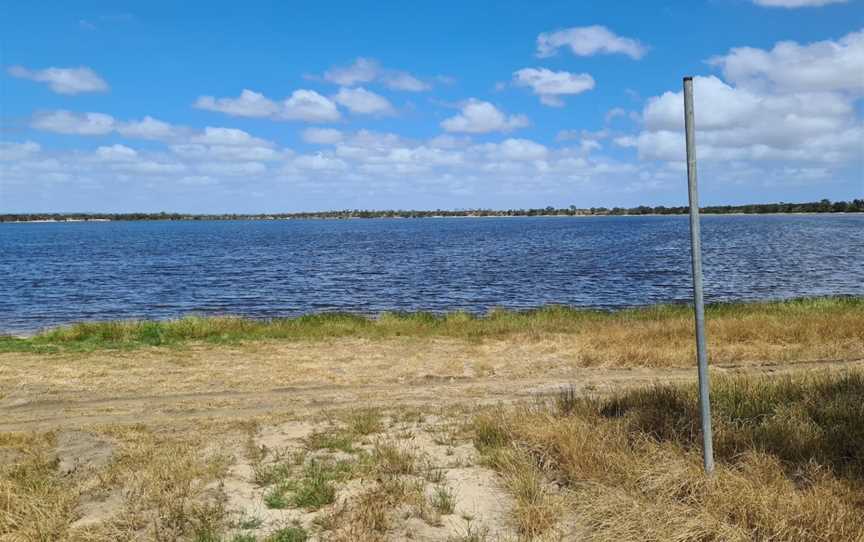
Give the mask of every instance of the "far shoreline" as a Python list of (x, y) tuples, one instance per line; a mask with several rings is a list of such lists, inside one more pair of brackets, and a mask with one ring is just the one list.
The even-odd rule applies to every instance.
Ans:
[[(573, 214), (513, 215), (459, 215), (447, 216), (441, 215), (405, 217), (407, 216), (345, 217), (328, 216), (324, 217), (278, 217), (265, 218), (251, 217), (225, 218), (194, 218), (115, 219), (100, 218), (86, 219), (48, 219), (32, 220), (0, 221), (0, 224), (37, 224), (131, 222), (265, 222), (288, 221), (335, 221), (358, 220), (429, 220), (452, 219), (489, 219), (570, 218), (576, 219), (634, 217), (688, 217), (687, 213), (646, 213), (644, 214)], [(760, 213), (736, 212), (724, 213), (699, 211), (701, 216), (852, 216), (864, 216), (862, 212), (831, 211), (821, 212), (780, 212)]]

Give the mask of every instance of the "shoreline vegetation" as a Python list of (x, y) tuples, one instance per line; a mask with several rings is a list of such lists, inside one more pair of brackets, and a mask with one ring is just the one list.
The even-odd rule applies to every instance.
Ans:
[(486, 315), (407, 313), (369, 317), (323, 313), (290, 319), (194, 318), (166, 321), (84, 323), (52, 329), (26, 339), (0, 337), (0, 540), (247, 542), (337, 542), (407, 540), (490, 542), (494, 540), (685, 541), (860, 542), (864, 537), (864, 424), (864, 296), (708, 305), (707, 315), (716, 472), (708, 479), (702, 470), (691, 306), (667, 305), (611, 311), (550, 307), (527, 311), (494, 311)]
[[(601, 207), (582, 208), (572, 205), (566, 208), (545, 207), (541, 208), (497, 210), (490, 209), (428, 210), (337, 210), (309, 212), (245, 214), (230, 213), (224, 214), (154, 213), (14, 213), (0, 214), (0, 222), (78, 222), (180, 220), (212, 221), (217, 220), (260, 220), (414, 218), (495, 217), (601, 216), (627, 216), (682, 215), (689, 213), (688, 206), (641, 206), (629, 208), (615, 207), (611, 208)], [(701, 208), (702, 214), (799, 214), (822, 213), (864, 213), (864, 199), (854, 199), (850, 201), (833, 201), (824, 199), (817, 202), (789, 203), (785, 202), (762, 204), (707, 206)]]
[[(532, 338), (560, 335), (592, 335), (600, 338), (605, 349), (613, 348), (615, 339), (622, 340), (625, 348), (632, 348), (631, 340), (643, 340), (661, 347), (674, 345), (687, 350), (692, 338), (692, 308), (687, 304), (669, 304), (613, 310), (587, 309), (554, 305), (528, 310), (491, 309), (485, 316), (459, 311), (447, 313), (413, 312), (386, 312), (373, 317), (349, 313), (318, 313), (295, 317), (256, 319), (233, 316), (189, 316), (172, 320), (129, 320), (84, 322), (48, 329), (31, 336), (0, 335), (0, 352), (27, 352), (82, 351), (183, 345), (190, 343), (232, 344), (264, 340), (289, 341), (323, 341), (341, 338), (359, 338), (372, 340), (445, 338), (474, 341), (515, 337)], [(747, 341), (776, 345), (803, 343), (815, 346), (831, 337), (840, 337), (855, 344), (864, 354), (864, 296), (835, 296), (758, 302), (714, 303), (706, 307), (710, 338), (716, 347), (727, 340), (730, 348), (745, 352)], [(623, 333), (643, 329), (644, 338), (624, 337)]]
[[(864, 539), (864, 525), (860, 520), (864, 498), (864, 463), (861, 398), (864, 394), (864, 371), (817, 372), (781, 377), (721, 377), (711, 380), (711, 395), (717, 468), (710, 480), (702, 472), (698, 396), (696, 384), (657, 384), (617, 392), (605, 397), (585, 397), (564, 388), (554, 400), (537, 405), (489, 410), (473, 419), (473, 441), (484, 462), (500, 473), (516, 499), (515, 520), (521, 535), (531, 539), (555, 532), (562, 515), (575, 512), (582, 540), (660, 541), (667, 540), (732, 541), (764, 540), (781, 541), (856, 541)], [(553, 478), (560, 490), (553, 492), (542, 481)]]

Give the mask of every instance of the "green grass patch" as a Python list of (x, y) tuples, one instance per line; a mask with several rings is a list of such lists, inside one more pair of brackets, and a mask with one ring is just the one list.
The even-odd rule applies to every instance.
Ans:
[(345, 481), (352, 475), (355, 463), (347, 461), (330, 461), (313, 459), (305, 464), (297, 478), (285, 478), (276, 483), (264, 496), (264, 502), (270, 508), (278, 509), (293, 508), (302, 508), (308, 510), (316, 510), (335, 501), (336, 491), (335, 483)]
[[(864, 372), (851, 371), (838, 374), (823, 372), (802, 376), (778, 376), (770, 378), (715, 378), (711, 386), (711, 399), (715, 454), (722, 460), (732, 461), (746, 451), (754, 450), (772, 454), (794, 469), (813, 462), (828, 466), (836, 475), (864, 481)], [(644, 434), (658, 440), (670, 440), (688, 447), (701, 446), (697, 388), (693, 386), (657, 385), (620, 394), (612, 398), (594, 401), (586, 400), (581, 407), (583, 413), (595, 413), (604, 418), (622, 418), (630, 432)]]
[(265, 542), (306, 542), (308, 539), (308, 533), (301, 526), (292, 526), (280, 529), (269, 535), (265, 540)]
[(310, 450), (342, 451), (346, 453), (353, 453), (355, 450), (353, 446), (355, 435), (353, 432), (342, 428), (331, 428), (326, 430), (313, 432), (304, 440), (306, 448)]
[[(55, 328), (27, 338), (0, 336), (0, 352), (35, 352), (40, 353), (181, 346), (191, 342), (218, 344), (233, 344), (257, 340), (323, 340), (347, 336), (369, 338), (412, 337), (432, 337), (439, 336), (472, 339), (504, 336), (515, 333), (564, 333), (577, 331), (592, 323), (672, 319), (690, 317), (692, 311), (688, 305), (660, 305), (650, 307), (611, 311), (580, 309), (558, 306), (549, 306), (533, 310), (519, 311), (496, 309), (482, 316), (459, 312), (440, 314), (424, 313), (385, 313), (373, 318), (344, 313), (313, 314), (294, 318), (280, 318), (257, 320), (235, 317), (201, 317), (193, 316), (167, 321), (128, 321), (88, 322)], [(730, 303), (710, 305), (707, 309), (707, 318), (761, 316), (792, 317), (816, 314), (828, 315), (864, 311), (864, 297), (822, 297), (758, 303)]]

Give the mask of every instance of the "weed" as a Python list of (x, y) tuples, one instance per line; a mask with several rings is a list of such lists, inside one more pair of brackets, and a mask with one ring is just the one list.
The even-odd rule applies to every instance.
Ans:
[(373, 433), (377, 433), (381, 431), (383, 427), (381, 419), (381, 413), (379, 409), (371, 408), (365, 408), (356, 411), (349, 415), (348, 422), (349, 427), (355, 434), (365, 436)]
[(342, 451), (347, 453), (351, 453), (355, 451), (353, 445), (354, 435), (350, 432), (343, 429), (336, 428), (332, 428), (327, 430), (315, 432), (308, 436), (305, 441), (306, 447), (311, 450), (318, 450), (322, 449), (330, 451)]
[(435, 487), (430, 500), (433, 507), (440, 513), (444, 515), (452, 514), (455, 510), (456, 499), (452, 491), (447, 486), (440, 484)]
[(301, 526), (292, 526), (288, 527), (282, 528), (268, 535), (264, 542), (306, 542), (308, 539), (308, 533)]

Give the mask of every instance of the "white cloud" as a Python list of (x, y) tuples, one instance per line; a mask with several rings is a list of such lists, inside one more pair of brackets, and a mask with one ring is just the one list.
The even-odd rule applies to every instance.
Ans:
[[(383, 82), (389, 89), (398, 90), (413, 92), (419, 92), (429, 90), (431, 86), (407, 72), (392, 72), (384, 75)], [(442, 82), (446, 80), (446, 76), (438, 76)]]
[(6, 161), (21, 160), (31, 157), (31, 156), (40, 152), (41, 148), (39, 144), (32, 141), (27, 141), (22, 143), (8, 142), (0, 142), (0, 160)]
[(848, 2), (848, 0), (753, 0), (754, 4), (766, 7), (799, 8), (804, 7), (819, 7), (831, 4), (844, 3)]
[(293, 160), (292, 165), (300, 169), (320, 171), (334, 170), (341, 171), (347, 169), (347, 165), (342, 159), (326, 156), (320, 153), (313, 155), (300, 155)]
[(251, 161), (249, 162), (231, 162), (205, 163), (198, 166), (198, 170), (208, 174), (232, 177), (248, 177), (261, 175), (267, 171), (267, 166), (260, 162)]
[(75, 113), (64, 110), (58, 110), (53, 112), (37, 113), (31, 123), (32, 127), (44, 131), (66, 134), (89, 135), (102, 135), (112, 132), (115, 127), (115, 119), (109, 115), (91, 112), (85, 113)]
[(864, 30), (848, 34), (837, 41), (822, 41), (804, 45), (789, 41), (779, 42), (769, 51), (748, 47), (733, 48), (727, 55), (716, 56), (709, 59), (709, 63), (720, 68), (726, 80), (742, 87), (774, 92), (846, 91), (864, 94)]
[[(859, 156), (864, 142), (864, 125), (855, 116), (851, 101), (838, 93), (760, 94), (747, 89), (731, 86), (712, 76), (694, 78), (694, 96), (699, 157), (708, 160), (790, 160), (844, 162)], [(668, 92), (649, 100), (643, 113), (646, 128), (635, 140), (621, 139), (618, 144), (636, 144), (642, 159), (683, 160), (683, 109), (681, 93)]]
[(343, 135), (341, 131), (329, 128), (306, 128), (301, 134), (302, 139), (307, 143), (320, 144), (334, 144), (342, 141)]
[[(864, 82), (859, 74), (864, 72), (864, 32), (855, 32), (835, 41), (824, 41), (803, 45), (792, 42), (779, 42), (772, 49), (736, 48), (726, 55), (712, 58), (710, 63), (721, 68), (726, 81), (714, 76), (694, 77), (694, 95), (699, 158), (709, 162), (785, 162), (785, 167), (799, 172), (796, 177), (805, 180), (804, 170), (824, 170), (827, 163), (835, 167), (844, 167), (860, 161), (864, 147), (864, 125), (856, 104), (864, 92)], [(618, 137), (614, 142), (619, 146), (636, 148), (641, 159), (678, 160), (684, 159), (682, 93), (670, 92), (648, 99), (642, 113), (643, 130), (637, 134)], [(848, 70), (856, 73), (850, 77)]]
[(442, 128), (449, 132), (484, 133), (493, 132), (507, 132), (529, 125), (528, 119), (523, 115), (506, 115), (489, 102), (471, 99), (462, 106), (460, 114), (441, 121)]
[(251, 117), (267, 117), (276, 114), (280, 107), (274, 102), (266, 97), (262, 94), (244, 88), (238, 98), (215, 98), (211, 96), (202, 96), (198, 98), (194, 105), (196, 108), (224, 113), (232, 116)]
[(232, 128), (216, 127), (211, 127), (207, 126), (203, 132), (190, 138), (190, 142), (212, 145), (235, 146), (256, 146), (265, 147), (270, 146), (273, 144), (263, 139), (254, 137), (242, 130)]
[(341, 88), (338, 93), (333, 97), (335, 101), (346, 108), (353, 113), (359, 114), (376, 115), (391, 115), (395, 113), (394, 108), (386, 98), (361, 87), (355, 88)]
[(546, 158), (549, 152), (547, 148), (543, 145), (527, 139), (521, 139), (509, 138), (499, 143), (491, 143), (480, 146), (489, 158), (496, 161), (514, 161), (541, 160)]
[(559, 107), (565, 105), (560, 96), (578, 94), (593, 89), (595, 85), (594, 79), (587, 73), (577, 74), (565, 71), (554, 71), (544, 68), (524, 68), (513, 73), (515, 85), (529, 87), (540, 97), (540, 101), (546, 105)]
[(429, 90), (431, 86), (408, 72), (388, 69), (383, 68), (377, 60), (369, 58), (358, 57), (354, 63), (348, 66), (332, 68), (324, 73), (324, 80), (346, 87), (350, 87), (365, 83), (379, 82), (389, 88), (395, 90), (417, 92)]
[(441, 134), (429, 140), (429, 144), (431, 147), (445, 149), (454, 149), (464, 147), (470, 144), (471, 140), (468, 136), (458, 137), (448, 134)]
[(171, 145), (171, 150), (177, 155), (187, 159), (198, 160), (241, 161), (276, 161), (284, 157), (286, 154), (270, 147), (260, 146), (215, 145), (189, 144)]
[(354, 63), (346, 67), (334, 67), (324, 73), (324, 79), (330, 82), (343, 86), (352, 86), (361, 83), (369, 83), (376, 79), (379, 75), (382, 69), (380, 65), (376, 60), (361, 57), (356, 59)]
[(283, 102), (283, 107), (278, 117), (290, 120), (300, 120), (308, 122), (331, 122), (338, 121), (341, 117), (337, 107), (332, 101), (316, 92), (311, 90), (305, 90), (301, 89), (293, 92), (291, 96)]
[(134, 149), (118, 144), (110, 146), (101, 146), (97, 148), (95, 153), (97, 160), (107, 162), (125, 162), (137, 160), (138, 154)]
[(142, 120), (125, 122), (117, 125), (117, 132), (124, 136), (132, 138), (156, 140), (171, 140), (180, 137), (184, 131), (183, 129), (146, 115)]
[(40, 70), (31, 70), (22, 66), (13, 66), (8, 69), (8, 73), (14, 77), (27, 79), (48, 84), (52, 91), (61, 94), (73, 95), (81, 93), (94, 92), (106, 92), (109, 88), (107, 84), (95, 71), (88, 67), (64, 68), (58, 68), (52, 67)]
[(295, 90), (290, 96), (281, 102), (277, 102), (268, 98), (262, 94), (244, 88), (238, 98), (217, 98), (210, 96), (201, 96), (195, 102), (194, 107), (201, 109), (219, 112), (233, 116), (257, 118), (269, 118), (275, 120), (295, 120), (309, 122), (330, 122), (337, 121), (342, 117), (335, 103), (329, 99), (312, 90), (302, 89)]
[(603, 53), (608, 54), (623, 54), (635, 59), (641, 59), (647, 52), (647, 47), (637, 40), (619, 36), (603, 26), (595, 25), (584, 27), (574, 27), (547, 33), (541, 33), (537, 38), (537, 57), (548, 57), (554, 55), (560, 47), (568, 47), (575, 56), (590, 56)]

